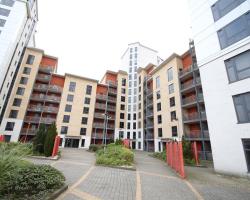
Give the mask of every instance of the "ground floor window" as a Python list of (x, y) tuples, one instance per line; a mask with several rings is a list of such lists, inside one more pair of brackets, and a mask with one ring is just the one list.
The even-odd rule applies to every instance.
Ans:
[(249, 173), (250, 171), (250, 139), (242, 139), (244, 151), (245, 153), (246, 160), (248, 171)]
[(161, 142), (159, 142), (158, 145), (159, 152), (161, 152)]
[(141, 142), (138, 142), (138, 149), (141, 149)]

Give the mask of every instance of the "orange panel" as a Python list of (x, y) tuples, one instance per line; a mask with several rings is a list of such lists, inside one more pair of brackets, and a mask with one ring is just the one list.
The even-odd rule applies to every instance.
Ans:
[(190, 54), (189, 53), (183, 57), (182, 60), (183, 65), (183, 69), (188, 68), (192, 63), (192, 58)]
[(189, 128), (191, 132), (200, 131), (200, 126), (197, 124), (191, 124), (190, 123)]
[(54, 75), (52, 75), (51, 84), (52, 85), (57, 85), (63, 87), (64, 86), (65, 78), (65, 77), (58, 76)]
[(97, 85), (97, 92), (95, 93), (100, 94), (106, 94), (107, 92), (107, 87), (103, 85)]
[(197, 108), (195, 107), (193, 108), (191, 108), (187, 110), (188, 112), (188, 114), (195, 113), (197, 113)]
[(50, 66), (57, 66), (58, 60), (57, 59), (44, 56), (43, 57), (41, 61), (41, 65)]
[(111, 81), (116, 82), (117, 78), (117, 74), (115, 74), (107, 73), (106, 76), (106, 81), (109, 81), (107, 80)]

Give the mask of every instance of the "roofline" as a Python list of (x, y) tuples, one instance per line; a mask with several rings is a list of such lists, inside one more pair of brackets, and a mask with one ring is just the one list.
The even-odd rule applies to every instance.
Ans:
[(180, 58), (181, 60), (181, 56), (175, 53), (172, 54), (164, 61), (157, 67), (152, 71), (152, 76), (154, 74), (161, 69), (168, 63), (175, 58)]
[(68, 76), (69, 76), (82, 79), (94, 82), (98, 83), (98, 80), (93, 79), (86, 77), (76, 75), (68, 73), (65, 73), (65, 77)]
[(44, 50), (38, 48), (32, 47), (26, 47), (26, 49), (27, 49), (38, 52), (42, 53), (44, 56)]
[(144, 67), (140, 67), (137, 69), (137, 73), (139, 73), (144, 70), (145, 71), (146, 71), (151, 67), (157, 66), (155, 64), (149, 63), (145, 66), (147, 67), (142, 68)]
[(57, 76), (62, 78), (66, 78), (64, 77), (66, 76), (62, 75), (56, 73), (53, 73), (52, 76)]

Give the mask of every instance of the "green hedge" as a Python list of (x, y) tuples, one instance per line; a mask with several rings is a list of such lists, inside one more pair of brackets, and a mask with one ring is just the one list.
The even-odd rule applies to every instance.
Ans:
[(134, 155), (132, 151), (120, 145), (110, 144), (109, 144), (106, 149), (107, 150), (102, 149), (97, 151), (96, 156), (96, 164), (112, 166), (123, 166), (127, 165), (128, 166), (132, 165), (134, 160)]
[(166, 161), (166, 151), (162, 151), (164, 152), (154, 152), (152, 155), (152, 156), (161, 160)]
[(99, 150), (104, 148), (104, 145), (95, 144), (91, 144), (89, 147), (89, 151), (94, 152), (98, 151)]

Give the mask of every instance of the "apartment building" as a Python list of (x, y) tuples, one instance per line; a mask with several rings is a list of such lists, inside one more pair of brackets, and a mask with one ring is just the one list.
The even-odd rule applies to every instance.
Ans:
[(142, 128), (138, 128), (137, 124), (138, 118), (137, 114), (138, 110), (138, 78), (137, 69), (140, 67), (145, 67), (149, 63), (157, 64), (162, 60), (157, 56), (158, 52), (137, 42), (136, 43), (132, 43), (128, 45), (128, 47), (124, 53), (121, 58), (122, 64), (122, 68), (128, 72), (128, 93), (127, 120), (127, 126), (126, 135), (129, 135), (129, 138), (133, 140), (131, 145), (133, 149), (139, 149), (143, 150), (144, 149), (142, 141), (143, 139), (143, 133), (141, 138), (138, 138), (144, 130)]
[(61, 146), (64, 147), (81, 148), (85, 148), (89, 146), (91, 139), (92, 130), (93, 126), (93, 119), (95, 114), (95, 108), (96, 90), (98, 81), (84, 77), (79, 76), (65, 73), (65, 79), (59, 110), (56, 122), (57, 127), (59, 135), (61, 138)]
[(12, 91), (17, 74), (20, 67), (20, 62), (24, 54), (25, 47), (29, 46), (34, 48), (35, 44), (34, 36), (35, 28), (38, 20), (37, 9), (37, 1), (33, 0), (18, 1), (14, 0), (0, 0), (0, 123), (1, 123), (8, 103), (10, 95)]
[(249, 176), (250, 168), (250, 108), (249, 104), (250, 100), (250, 44), (250, 0), (236, 0), (232, 1), (226, 0), (189, 0), (193, 35), (196, 49), (197, 61), (200, 73), (206, 109), (207, 111), (207, 117), (215, 170), (220, 172), (245, 176)]
[(55, 74), (57, 67), (57, 58), (51, 56), (45, 55), (43, 50), (31, 48), (27, 48), (22, 59), (10, 97), (1, 125), (0, 130), (5, 136), (5, 141), (29, 141), (33, 138), (40, 123), (49, 124), (55, 122), (60, 102), (60, 98), (65, 78)]

